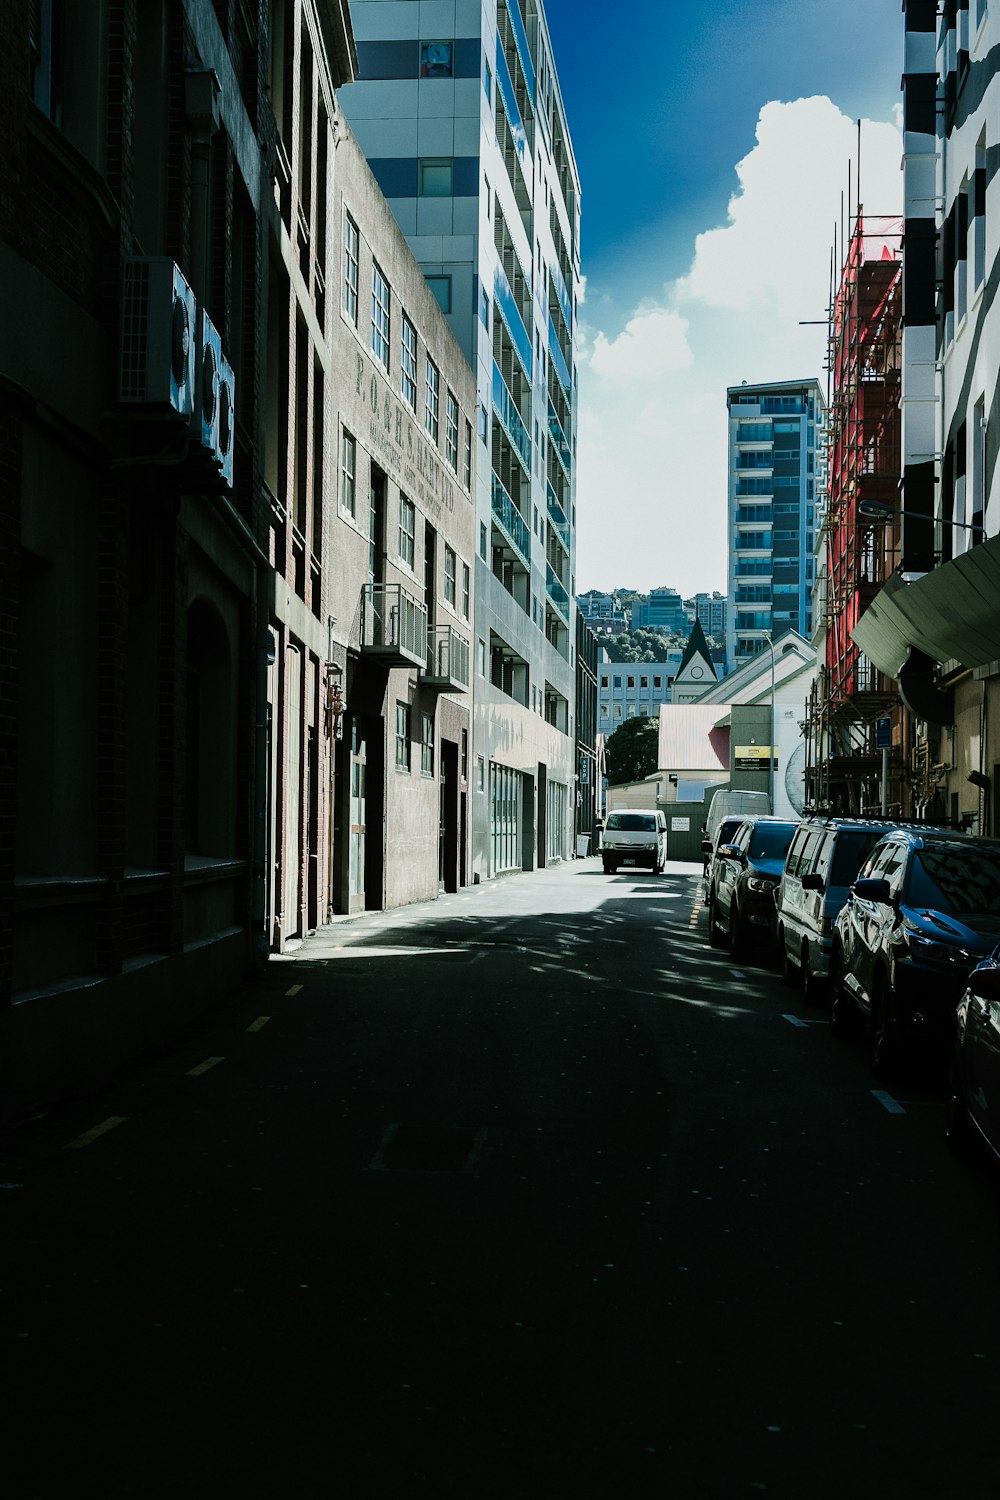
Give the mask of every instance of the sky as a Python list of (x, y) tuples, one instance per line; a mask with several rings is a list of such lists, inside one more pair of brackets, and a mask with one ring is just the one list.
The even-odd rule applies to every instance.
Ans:
[[(676, 587), (683, 595), (726, 588), (726, 387), (742, 383), (818, 377), (824, 386), (825, 323), (830, 281), (831, 253), (850, 179), (852, 200), (857, 196), (858, 119), (861, 125), (861, 201), (867, 215), (900, 215), (902, 208), (900, 101), (904, 20), (897, 0), (712, 0), (637, 0), (611, 11), (600, 0), (544, 0), (581, 185), (584, 298), (580, 319), (576, 589)], [(627, 25), (609, 28), (609, 17), (627, 17)]]

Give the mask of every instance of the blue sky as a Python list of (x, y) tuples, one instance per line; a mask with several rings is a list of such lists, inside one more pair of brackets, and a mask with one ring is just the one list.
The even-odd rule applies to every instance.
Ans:
[[(582, 186), (582, 261), (587, 284), (582, 320), (578, 588), (672, 584), (685, 591), (725, 587), (725, 385), (822, 373), (823, 331), (799, 329), (799, 320), (823, 315), (833, 231), (855, 144), (855, 118), (862, 117), (862, 193), (868, 213), (899, 213), (898, 116), (903, 24), (899, 0), (718, 0), (705, 4), (647, 0), (611, 7), (593, 0), (544, 0)], [(761, 297), (725, 292), (743, 271), (754, 281), (769, 256)], [(641, 390), (629, 374), (630, 365), (642, 373)]]

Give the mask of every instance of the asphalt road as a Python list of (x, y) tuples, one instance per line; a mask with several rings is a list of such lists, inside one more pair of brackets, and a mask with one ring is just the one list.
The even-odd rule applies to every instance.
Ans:
[(5, 1400), (3, 1491), (6, 1497), (588, 1496), (991, 1497), (1000, 1494), (997, 1196), (983, 1164), (952, 1161), (943, 1142), (943, 1095), (927, 1080), (886, 1092), (870, 1074), (863, 1048), (833, 1041), (824, 1020), (772, 971), (709, 949), (695, 868), (606, 877), (593, 859), (499, 882), (419, 907), (338, 922), (280, 962), (175, 1048), (102, 1092), (22, 1124), (0, 1142)]

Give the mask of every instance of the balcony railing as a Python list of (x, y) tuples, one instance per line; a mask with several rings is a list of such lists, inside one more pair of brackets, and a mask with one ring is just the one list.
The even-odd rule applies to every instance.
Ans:
[(378, 658), (387, 666), (426, 666), (428, 635), (426, 608), (401, 585), (368, 583), (362, 590), (361, 625), (361, 648), (365, 655)]
[(494, 294), (504, 322), (519, 355), (526, 378), (530, 381), (532, 374), (532, 344), (515, 297), (502, 263), (498, 260), (495, 265), (494, 286)]
[(494, 361), (492, 394), (494, 408), (510, 440), (529, 475), (531, 471), (531, 440), (498, 364)]
[(557, 535), (568, 552), (570, 549), (570, 524), (551, 483), (547, 481), (547, 509), (549, 519)]
[(530, 568), (531, 535), (529, 527), (499, 477), (493, 472), (492, 479), (492, 514), (508, 541), (520, 557), (526, 568)]
[(567, 591), (560, 581), (548, 561), (546, 567), (546, 592), (549, 599), (567, 626), (569, 625), (569, 597)]
[(572, 384), (571, 377), (552, 316), (550, 311), (548, 326), (548, 345), (550, 356), (558, 378), (567, 395), (572, 400)]
[(470, 643), (449, 624), (434, 626), (429, 630), (427, 659), (421, 685), (444, 692), (464, 692), (470, 688)]
[(522, 166), (527, 167), (528, 146), (527, 135), (519, 107), (502, 43), (498, 37), (495, 62), (496, 80), (507, 116), (512, 138)]
[(566, 435), (560, 422), (551, 398), (548, 403), (548, 422), (550, 436), (568, 479), (570, 477), (572, 465), (572, 453)]
[(535, 78), (531, 52), (518, 0), (507, 0), (506, 6), (514, 35), (515, 45), (524, 75), (527, 92), (533, 102), (535, 98)]

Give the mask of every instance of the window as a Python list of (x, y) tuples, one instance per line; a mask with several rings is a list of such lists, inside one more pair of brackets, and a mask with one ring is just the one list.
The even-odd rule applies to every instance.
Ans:
[(602, 675), (600, 681), (601, 688), (606, 690), (609, 686), (609, 677), (606, 675)]
[(442, 312), (448, 314), (452, 311), (451, 288), (451, 275), (429, 275), (425, 277), (426, 282)]
[(348, 213), (345, 217), (344, 275), (344, 310), (352, 324), (357, 326), (358, 312), (359, 266), (359, 232), (356, 224)]
[(388, 284), (377, 263), (373, 263), (371, 311), (371, 346), (374, 357), (387, 372), (389, 367), (390, 309), (390, 292)]
[(483, 793), (485, 789), (485, 761), (483, 756), (478, 756), (476, 763), (476, 792)]
[(420, 78), (449, 78), (453, 76), (453, 45), (451, 41), (423, 42), (420, 47)]
[(457, 473), (458, 465), (459, 421), (459, 406), (453, 393), (449, 388), (446, 399), (446, 453), (447, 461), (452, 470)]
[(401, 560), (412, 569), (414, 563), (415, 549), (415, 504), (401, 494), (400, 499), (399, 541), (399, 555)]
[(429, 358), (426, 365), (425, 418), (425, 429), (436, 445), (439, 439), (439, 391), (440, 383), (439, 370)]
[(345, 428), (342, 432), (341, 459), (341, 487), (340, 500), (341, 506), (349, 512), (353, 518), (356, 514), (356, 444), (354, 438)]
[(32, 98), (37, 107), (61, 130), (63, 124), (64, 39), (63, 35), (64, 21), (61, 4), (56, 0), (33, 0), (29, 7), (29, 39), (32, 79)]
[(472, 447), (473, 443), (471, 423), (466, 419), (465, 426), (465, 436), (466, 440), (465, 448), (464, 483), (467, 490), (471, 490), (472, 476)]
[(634, 689), (636, 684), (636, 679), (634, 675), (628, 675), (627, 678), (627, 685), (626, 683), (628, 689)]
[(411, 769), (411, 739), (410, 728), (411, 710), (408, 704), (396, 701), (396, 739), (395, 760), (396, 770), (408, 773)]
[(418, 162), (418, 192), (420, 197), (450, 197), (453, 193), (454, 162), (450, 159), (423, 159)]
[(421, 712), (421, 775), (427, 777), (434, 777), (434, 724), (433, 715)]
[(404, 313), (401, 317), (401, 394), (405, 403), (415, 412), (417, 393), (417, 340), (415, 328)]
[(661, 689), (662, 677), (660, 676), (653, 676), (653, 685), (655, 690)]
[(470, 617), (471, 595), (471, 577), (469, 565), (463, 563), (462, 570), (462, 614), (467, 621)]
[(444, 592), (445, 600), (454, 609), (457, 605), (457, 563), (455, 551), (447, 545), (444, 550)]
[(462, 781), (468, 781), (468, 731), (464, 727), (461, 731), (461, 756), (460, 773)]
[(478, 675), (485, 677), (486, 673), (486, 644), (484, 639), (480, 638), (477, 641), (477, 669)]

